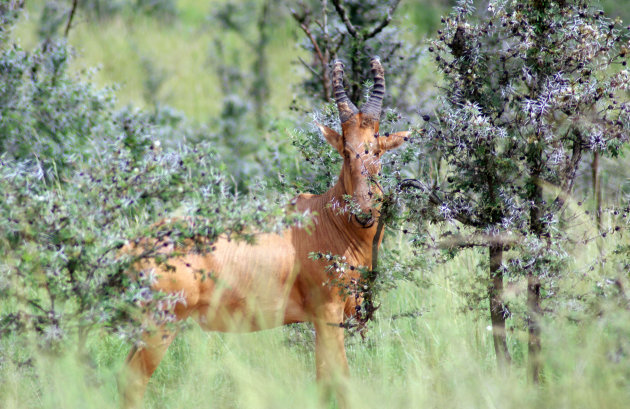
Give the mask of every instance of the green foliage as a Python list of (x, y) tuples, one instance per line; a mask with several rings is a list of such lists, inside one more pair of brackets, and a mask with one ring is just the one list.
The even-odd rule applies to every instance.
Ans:
[[(212, 251), (212, 242), (220, 235), (253, 242), (255, 232), (279, 231), (296, 222), (307, 223), (306, 215), (292, 215), (281, 204), (287, 199), (267, 190), (265, 181), (251, 183), (248, 195), (238, 194), (210, 142), (199, 143), (204, 129), (190, 127), (184, 117), (163, 106), (149, 113), (129, 108), (116, 111), (112, 90), (96, 90), (89, 82), (66, 73), (71, 51), (64, 44), (48, 41), (31, 54), (12, 44), (2, 49), (0, 68), (4, 85), (0, 103), (0, 192), (0, 250), (4, 255), (0, 265), (0, 338), (8, 337), (21, 345), (33, 344), (46, 351), (63, 352), (77, 343), (83, 355), (89, 331), (107, 329), (126, 339), (136, 340), (140, 333), (153, 325), (173, 321), (166, 307), (178, 301), (177, 294), (155, 294), (148, 288), (154, 277), (146, 272), (133, 272), (140, 260), (153, 259), (166, 267), (170, 258), (194, 246), (201, 252)], [(169, 255), (159, 252), (166, 236), (175, 250)], [(136, 251), (124, 246), (131, 239)], [(174, 141), (189, 139), (186, 145)]]
[[(148, 151), (135, 160), (130, 151), (118, 142), (110, 141), (112, 146), (102, 145), (97, 161), (106, 165), (96, 166), (83, 162), (70, 162), (74, 169), (60, 172), (53, 177), (46, 177), (40, 163), (3, 159), (0, 180), (3, 193), (1, 230), (4, 236), (0, 246), (5, 255), (1, 266), (3, 306), (0, 328), (1, 333), (27, 337), (35, 333), (42, 347), (49, 349), (61, 348), (65, 342), (76, 342), (75, 336), (95, 327), (108, 327), (122, 330), (121, 326), (132, 328), (127, 311), (140, 301), (151, 305), (152, 299), (147, 293), (149, 281), (127, 286), (123, 271), (130, 269), (130, 260), (120, 256), (118, 251), (128, 238), (144, 230), (140, 226), (150, 224), (152, 214), (167, 214), (180, 207), (185, 196), (183, 187), (198, 189), (215, 182), (214, 178), (202, 178), (186, 169), (196, 160), (209, 159), (207, 151), (202, 154)], [(136, 332), (126, 335), (134, 338)], [(165, 300), (157, 296), (156, 301)]]
[(19, 15), (20, 11), (24, 5), (24, 1), (7, 1), (0, 3), (0, 46), (4, 47), (10, 36), (12, 28)]
[(314, 114), (313, 122), (310, 127), (296, 129), (291, 132), (292, 143), (303, 159), (294, 165), (294, 169), (282, 178), (281, 182), (284, 188), (290, 186), (298, 191), (311, 192), (317, 194), (323, 193), (334, 185), (341, 168), (342, 159), (338, 152), (326, 142), (315, 122), (340, 131), (337, 108), (334, 103), (323, 105), (323, 110)]
[(516, 275), (533, 273), (548, 279), (564, 270), (567, 254), (567, 235), (571, 235), (563, 221), (574, 216), (562, 210), (572, 191), (578, 166), (585, 152), (596, 151), (616, 156), (627, 140), (630, 127), (630, 107), (623, 97), (630, 84), (624, 55), (629, 44), (627, 30), (581, 1), (557, 3), (538, 2), (513, 4), (505, 2), (490, 2), (485, 18), (475, 23), (470, 17), (473, 7), (471, 2), (460, 2), (454, 13), (444, 20), (444, 27), (430, 49), (447, 82), (436, 121), (427, 123), (423, 137), (448, 166), (443, 177), (435, 181), (441, 191), (434, 193), (439, 212), (435, 219), (459, 221), (476, 229), (477, 233), (493, 236), (520, 252), (505, 268)]
[(69, 154), (90, 156), (90, 148), (82, 149), (88, 138), (101, 139), (114, 134), (115, 123), (111, 121), (114, 100), (110, 90), (97, 90), (88, 82), (77, 79), (70, 75), (67, 70), (71, 52), (63, 42), (46, 42), (32, 52), (23, 51), (18, 45), (3, 47), (0, 56), (0, 79), (3, 85), (0, 95), (0, 151), (18, 160), (29, 158), (40, 161), (43, 169), (48, 172), (53, 159), (58, 166), (65, 166), (65, 161)]
[[(489, 248), (489, 261), (479, 266), (489, 270), (487, 277), (476, 275), (474, 285), (464, 285), (460, 291), (467, 294), (472, 308), (479, 307), (485, 289), (489, 302), (498, 362), (510, 362), (504, 322), (511, 312), (525, 313), (516, 321), (529, 327), (528, 368), (533, 380), (537, 382), (542, 372), (539, 357), (541, 347), (539, 318), (546, 312), (558, 313), (560, 299), (578, 306), (588, 302), (583, 293), (559, 289), (572, 279), (571, 258), (588, 240), (575, 238), (582, 233), (573, 223), (580, 215), (569, 205), (580, 163), (585, 153), (594, 152), (617, 157), (627, 144), (630, 132), (630, 106), (625, 97), (630, 86), (626, 55), (630, 42), (628, 31), (620, 22), (607, 19), (603, 12), (589, 8), (588, 3), (577, 0), (564, 2), (490, 2), (478, 20), (474, 15), (473, 1), (459, 1), (450, 16), (442, 19), (443, 26), (429, 48), (445, 80), (434, 122), (426, 115), (421, 139), (440, 161), (440, 172), (426, 175), (433, 179), (431, 184), (418, 180), (413, 182), (415, 197), (431, 208), (411, 216), (422, 226), (424, 216), (436, 222), (446, 222), (448, 239), (445, 244), (449, 251), (478, 246)], [(508, 309), (504, 277), (513, 283), (527, 278), (526, 308)], [(407, 194), (402, 198), (412, 205), (413, 199)], [(592, 279), (576, 279), (584, 285)], [(522, 300), (514, 299), (509, 302), (518, 305)]]

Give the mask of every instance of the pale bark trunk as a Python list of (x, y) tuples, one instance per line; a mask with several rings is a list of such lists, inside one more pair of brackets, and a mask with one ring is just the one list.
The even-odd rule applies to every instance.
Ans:
[(503, 286), (503, 275), (501, 268), (503, 253), (503, 247), (500, 245), (493, 245), (489, 247), (490, 271), (490, 283), (488, 289), (488, 294), (494, 346), (498, 368), (505, 369), (511, 362), (511, 358), (507, 344), (506, 323), (505, 323), (507, 311), (502, 302)]

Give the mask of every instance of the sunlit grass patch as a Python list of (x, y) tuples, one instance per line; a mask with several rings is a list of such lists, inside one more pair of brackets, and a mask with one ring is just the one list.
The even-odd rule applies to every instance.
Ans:
[[(208, 18), (212, 7), (208, 3), (188, 1), (178, 5), (182, 18), (170, 24), (144, 15), (118, 15), (101, 23), (89, 20), (79, 14), (70, 33), (68, 41), (78, 52), (71, 68), (76, 71), (97, 68), (94, 78), (96, 84), (102, 86), (118, 85), (117, 95), (119, 106), (130, 105), (149, 108), (155, 102), (172, 106), (194, 120), (206, 122), (219, 115), (223, 97), (213, 60), (217, 58), (214, 51), (214, 38), (219, 38), (224, 48), (239, 55), (237, 68), (248, 71), (253, 69), (253, 51), (235, 33), (223, 33), (221, 27), (209, 23)], [(270, 86), (270, 114), (286, 112), (294, 94), (293, 84), (299, 82), (299, 72), (292, 64), (298, 52), (293, 35), (295, 28), (289, 20), (270, 28), (269, 58)], [(36, 33), (41, 4), (28, 4), (30, 12), (24, 14), (16, 30), (16, 37), (21, 39), (22, 46), (27, 49), (34, 47), (39, 40)], [(157, 85), (156, 101), (147, 100), (146, 93), (151, 80)]]

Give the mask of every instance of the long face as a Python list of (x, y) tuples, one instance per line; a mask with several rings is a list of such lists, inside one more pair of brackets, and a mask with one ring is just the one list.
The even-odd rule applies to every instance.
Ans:
[(376, 210), (377, 200), (382, 194), (378, 181), (378, 175), (381, 169), (381, 157), (383, 153), (398, 146), (409, 137), (409, 132), (379, 135), (379, 121), (382, 97), (384, 93), (384, 79), (383, 70), (378, 59), (372, 58), (372, 69), (375, 79), (375, 84), (371, 96), (360, 113), (345, 95), (342, 84), (343, 66), (340, 62), (336, 62), (333, 72), (333, 85), (342, 123), (342, 136), (333, 130), (322, 125), (318, 125), (326, 139), (340, 154), (344, 159), (341, 177), (346, 193), (351, 196), (359, 211), (355, 213), (354, 220), (361, 226), (367, 228), (372, 226), (377, 215)]

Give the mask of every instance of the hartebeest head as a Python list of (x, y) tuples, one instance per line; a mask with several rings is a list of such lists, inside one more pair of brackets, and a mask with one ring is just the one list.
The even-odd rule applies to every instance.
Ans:
[(384, 70), (378, 57), (373, 57), (370, 62), (374, 85), (369, 97), (363, 108), (359, 111), (346, 95), (343, 85), (343, 62), (335, 60), (332, 78), (333, 90), (338, 109), (341, 123), (342, 135), (323, 125), (318, 125), (327, 141), (341, 154), (344, 160), (340, 178), (345, 190), (346, 194), (350, 195), (359, 207), (361, 214), (355, 214), (355, 220), (363, 227), (369, 227), (373, 225), (375, 215), (374, 206), (381, 193), (376, 178), (381, 168), (380, 158), (384, 152), (397, 147), (408, 138), (410, 132), (404, 132), (379, 134), (379, 121), (385, 89)]

